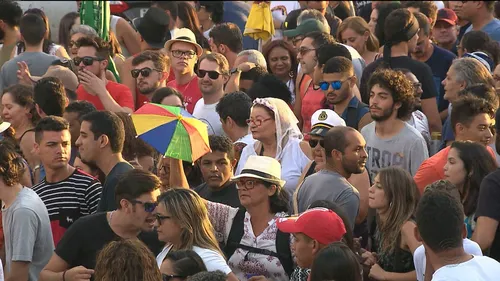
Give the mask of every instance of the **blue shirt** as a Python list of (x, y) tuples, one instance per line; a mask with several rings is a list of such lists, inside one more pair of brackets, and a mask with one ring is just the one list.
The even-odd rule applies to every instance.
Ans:
[(448, 116), (443, 125), (442, 130), (442, 142), (441, 149), (445, 148), (448, 141), (454, 141), (455, 139), (455, 137), (452, 126), (451, 125), (451, 118), (452, 117)]
[(430, 58), (425, 62), (432, 70), (434, 83), (438, 92), (438, 97), (437, 101), (438, 105), (438, 109), (440, 112), (448, 108), (449, 102), (444, 99), (444, 87), (441, 82), (446, 78), (446, 74), (456, 56), (451, 52), (434, 44), (434, 50)]
[[(489, 35), (493, 40), (499, 42), (500, 40), (500, 20), (499, 20), (495, 18), (492, 20), (481, 29), (483, 31)], [(468, 27), (465, 33), (472, 31), (472, 25)]]
[[(223, 22), (230, 22), (236, 24), (240, 29), (243, 34), (249, 13), (251, 8), (250, 5), (242, 1), (224, 1), (224, 5)], [(247, 36), (243, 36), (243, 49), (247, 50), (248, 49), (258, 49), (258, 43), (259, 42)]]
[[(355, 96), (351, 98), (347, 107), (343, 112), (340, 117), (346, 122), (346, 125), (350, 125), (347, 123), (349, 123), (347, 119), (348, 118), (348, 114), (349, 108), (353, 108), (355, 111), (357, 108), (359, 103), (360, 103), (359, 99)], [(369, 112), (369, 107), (363, 107), (358, 110), (356, 118), (356, 129), (358, 129), (357, 126), (362, 118)], [(324, 109), (328, 108), (329, 109), (334, 110), (334, 106), (329, 106), (325, 104)]]

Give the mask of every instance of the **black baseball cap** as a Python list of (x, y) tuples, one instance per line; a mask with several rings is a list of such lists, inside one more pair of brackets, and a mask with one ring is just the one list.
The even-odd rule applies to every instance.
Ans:
[(151, 7), (142, 18), (135, 20), (134, 24), (137, 30), (145, 41), (152, 47), (158, 49), (163, 48), (165, 42), (171, 39), (171, 34), (169, 28), (170, 18), (167, 13), (163, 10), (155, 7)]

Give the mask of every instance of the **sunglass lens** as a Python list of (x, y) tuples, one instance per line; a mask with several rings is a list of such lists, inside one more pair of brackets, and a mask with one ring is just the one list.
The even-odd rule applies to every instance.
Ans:
[(146, 203), (144, 203), (144, 207), (146, 212), (150, 213), (154, 211), (156, 207), (156, 203), (152, 203), (148, 202)]
[(73, 60), (74, 63), (77, 67), (81, 62), (81, 58), (78, 57), (74, 57)]
[(133, 78), (137, 78), (139, 74), (140, 70), (134, 69), (135, 70), (131, 70), (131, 75)]
[(208, 75), (210, 79), (214, 80), (218, 79), (219, 75), (219, 73), (215, 71), (208, 71)]
[(335, 81), (331, 83), (333, 89), (335, 90), (339, 90), (342, 86), (342, 82), (338, 81)]
[(83, 60), (83, 64), (87, 66), (89, 66), (93, 64), (94, 63), (94, 59), (91, 57), (84, 57)]
[(329, 83), (327, 82), (320, 82), (319, 86), (321, 90), (325, 91), (328, 90), (329, 86)]
[(198, 70), (198, 77), (200, 78), (204, 78), (206, 74), (206, 71), (204, 70)]
[(152, 70), (148, 68), (145, 68), (140, 71), (142, 72), (140, 72), (143, 77), (148, 77), (151, 73)]
[(310, 147), (313, 148), (317, 146), (318, 142), (318, 140), (314, 140), (310, 139), (309, 142)]

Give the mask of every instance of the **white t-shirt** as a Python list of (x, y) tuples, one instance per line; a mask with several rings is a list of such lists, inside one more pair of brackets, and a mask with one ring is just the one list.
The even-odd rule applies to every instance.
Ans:
[[(425, 249), (423, 245), (420, 245), (415, 251), (413, 255), (413, 259), (416, 273), (418, 281), (424, 281), (425, 277), (426, 262)], [(482, 252), (480, 246), (475, 242), (466, 238), (463, 241), (463, 246), (466, 253), (476, 256), (482, 256)]]
[[(203, 261), (206, 267), (208, 272), (219, 270), (227, 274), (231, 273), (232, 271), (227, 264), (227, 263), (223, 256), (219, 253), (213, 250), (201, 248), (196, 246), (194, 246), (192, 250), (198, 254)], [(157, 264), (159, 268), (170, 250), (171, 246), (164, 248), (158, 255), (156, 258)]]
[(356, 49), (350, 46), (345, 44), (340, 43), (338, 44), (342, 45), (348, 49), (350, 53), (352, 59), (353, 67), (357, 78), (357, 83), (359, 86), (364, 69), (366, 65), (365, 61)]
[(458, 264), (447, 265), (436, 270), (431, 281), (498, 281), (500, 278), (500, 263), (493, 259), (483, 256), (474, 256), (471, 260)]
[(207, 124), (208, 134), (211, 135), (217, 135), (221, 136), (224, 135), (221, 122), (220, 117), (216, 111), (216, 107), (218, 103), (210, 104), (205, 104), (202, 97), (196, 104), (193, 111), (193, 116), (206, 124)]
[(429, 147), (430, 145), (431, 138), (428, 120), (425, 114), (419, 110), (417, 110), (412, 113), (411, 119), (406, 122), (410, 125), (419, 131), (422, 135)]

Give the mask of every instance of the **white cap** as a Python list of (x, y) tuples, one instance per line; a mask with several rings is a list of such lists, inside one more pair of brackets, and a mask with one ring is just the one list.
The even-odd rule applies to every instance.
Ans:
[(310, 135), (314, 135), (325, 136), (329, 129), (336, 126), (346, 126), (345, 122), (335, 111), (328, 109), (320, 109), (313, 114), (311, 118), (311, 130)]

